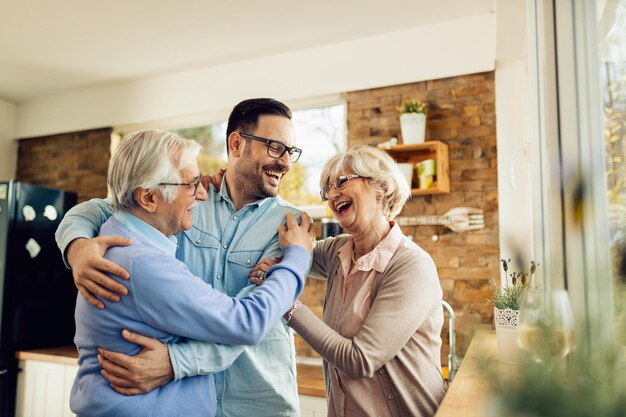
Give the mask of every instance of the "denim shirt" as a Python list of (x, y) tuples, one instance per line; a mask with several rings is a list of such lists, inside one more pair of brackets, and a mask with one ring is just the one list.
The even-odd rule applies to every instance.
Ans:
[[(200, 204), (199, 209), (194, 210), (193, 227), (180, 235), (177, 257), (185, 262), (193, 273), (228, 295), (234, 296), (251, 286), (248, 277), (249, 270), (262, 258), (281, 256), (277, 231), (278, 225), (284, 222), (286, 212), (299, 216), (299, 211), (279, 197), (264, 199), (247, 205), (236, 211), (226, 191), (224, 180), (220, 192), (216, 192), (210, 187), (208, 199)], [(254, 346), (240, 347), (241, 354), (230, 367), (214, 375), (217, 398), (216, 417), (260, 416), (299, 416), (299, 408), (295, 364), (295, 353), (292, 330), (279, 321), (262, 342)], [(219, 346), (197, 341), (187, 342), (170, 346), (170, 354), (177, 378), (212, 372), (216, 363), (228, 361), (234, 351), (227, 352), (227, 358), (223, 358)]]
[[(231, 347), (195, 341), (170, 345), (169, 349), (176, 380), (183, 377), (215, 372), (216, 402), (216, 417), (233, 417), (254, 415), (259, 417), (298, 416), (299, 411), (293, 338), (293, 332), (279, 321), (260, 344), (246, 347)], [(247, 291), (249, 270), (262, 258), (281, 256), (276, 227), (283, 222), (286, 213), (299, 214), (298, 210), (279, 197), (268, 198), (246, 205), (237, 212), (226, 191), (226, 184), (224, 179), (219, 193), (209, 187), (207, 201), (201, 201), (193, 213), (193, 227), (178, 235), (178, 245), (177, 258), (185, 262), (193, 274), (200, 277), (215, 288), (232, 296)], [(56, 234), (57, 242), (64, 255), (66, 246), (75, 238), (96, 236), (98, 228), (111, 214), (108, 202), (101, 200), (92, 200), (74, 208), (67, 213)]]

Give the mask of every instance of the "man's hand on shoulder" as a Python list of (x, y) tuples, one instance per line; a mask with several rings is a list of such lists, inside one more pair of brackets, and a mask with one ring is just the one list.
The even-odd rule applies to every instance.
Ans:
[(68, 262), (72, 268), (73, 277), (76, 286), (85, 299), (91, 304), (99, 309), (103, 309), (104, 305), (96, 296), (115, 302), (119, 302), (119, 295), (127, 295), (127, 289), (106, 274), (109, 273), (125, 279), (129, 279), (129, 273), (124, 269), (103, 257), (108, 248), (114, 246), (126, 246), (132, 243), (132, 239), (114, 236), (101, 236), (91, 239), (78, 238), (69, 244), (66, 252)]

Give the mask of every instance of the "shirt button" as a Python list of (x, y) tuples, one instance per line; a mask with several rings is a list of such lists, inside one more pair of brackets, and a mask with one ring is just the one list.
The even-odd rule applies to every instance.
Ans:
[(217, 279), (220, 280), (221, 279), (221, 275), (217, 275)]
[(233, 220), (237, 220), (237, 216), (233, 216)]
[(226, 249), (227, 249), (228, 245), (227, 244), (223, 244), (223, 248)]
[(251, 264), (252, 260), (251, 259), (247, 259), (246, 262), (247, 264)]
[(384, 369), (380, 369), (379, 372), (380, 375), (384, 375), (385, 373)]
[(197, 239), (195, 243), (197, 244), (200, 244), (201, 242), (201, 240), (199, 239), (198, 240)]
[(387, 399), (391, 400), (395, 399), (394, 398), (393, 394), (387, 394)]

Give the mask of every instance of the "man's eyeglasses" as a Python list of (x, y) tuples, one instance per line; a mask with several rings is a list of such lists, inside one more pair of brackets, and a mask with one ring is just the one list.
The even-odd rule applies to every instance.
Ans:
[(202, 182), (202, 174), (199, 175), (199, 176), (195, 178), (192, 182), (186, 183), (159, 183), (159, 185), (170, 186), (185, 186), (189, 188), (193, 188), (193, 196), (195, 196), (199, 187)]
[(286, 153), (288, 153), (290, 162), (294, 163), (298, 160), (301, 155), (302, 151), (300, 148), (294, 147), (290, 147), (278, 141), (273, 140), (241, 132), (239, 132), (240, 136), (244, 137), (244, 138), (261, 142), (265, 143), (267, 147), (267, 151), (268, 155), (274, 158), (280, 158)]
[(358, 178), (367, 178), (354, 174), (350, 175), (345, 175), (337, 177), (333, 182), (326, 185), (323, 190), (320, 191), (320, 195), (323, 202), (328, 200), (327, 196), (333, 186), (336, 190), (340, 190), (344, 189), (350, 180)]

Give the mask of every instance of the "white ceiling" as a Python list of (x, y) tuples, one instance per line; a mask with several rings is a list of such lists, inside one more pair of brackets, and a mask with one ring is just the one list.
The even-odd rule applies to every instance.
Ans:
[[(79, 0), (0, 0), (0, 98), (17, 103), (68, 90), (237, 61), (241, 59), (273, 54), (338, 42), (440, 22), (492, 11), (494, 0), (390, 0), (386, 1), (334, 0), (299, 1), (295, 0), (221, 0), (111, 0), (101, 1)], [(416, 39), (416, 42), (436, 42), (436, 39)]]

